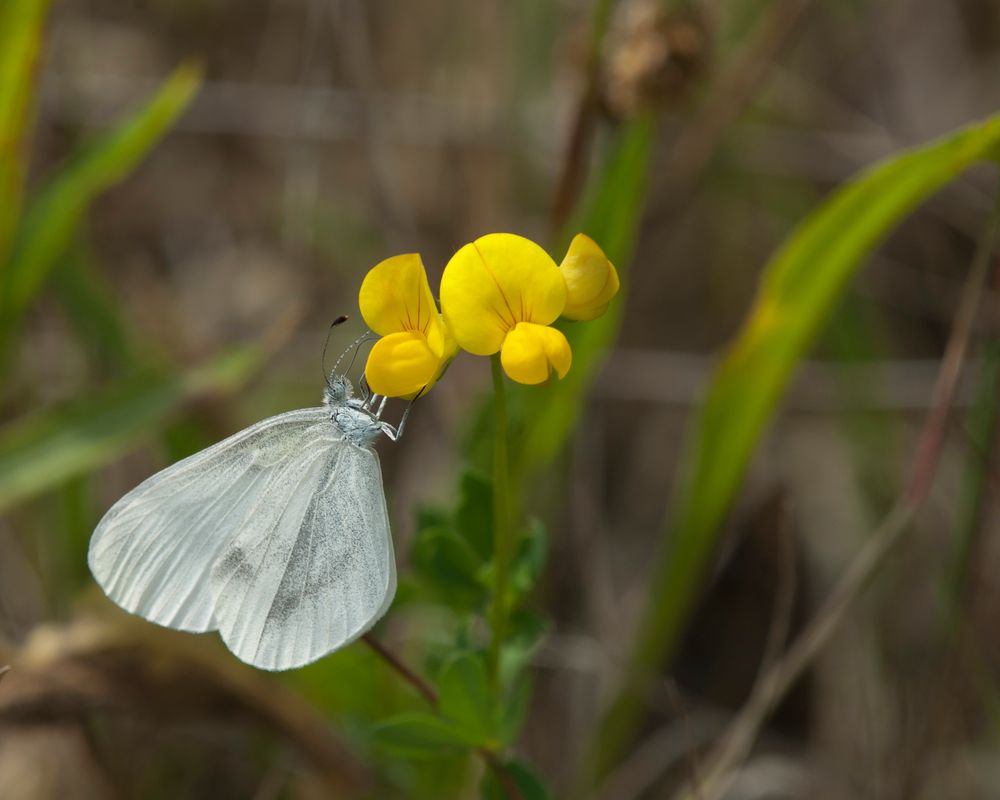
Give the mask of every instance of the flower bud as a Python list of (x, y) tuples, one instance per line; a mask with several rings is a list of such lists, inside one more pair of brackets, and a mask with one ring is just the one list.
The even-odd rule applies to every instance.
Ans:
[(567, 301), (562, 315), (569, 319), (583, 321), (594, 319), (605, 312), (611, 299), (618, 293), (620, 286), (619, 279), (615, 268), (598, 245), (586, 235), (578, 234), (573, 240), (560, 268), (567, 287)]

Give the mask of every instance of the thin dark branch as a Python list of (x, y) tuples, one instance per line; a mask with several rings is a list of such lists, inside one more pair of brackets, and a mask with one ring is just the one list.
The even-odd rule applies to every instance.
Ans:
[(596, 127), (597, 117), (600, 110), (600, 102), (597, 84), (597, 69), (592, 69), (588, 75), (587, 82), (578, 105), (566, 144), (565, 155), (559, 177), (556, 183), (550, 221), (551, 230), (556, 233), (567, 222), (586, 174), (586, 155)]
[(937, 462), (960, 377), (983, 291), (989, 271), (990, 258), (1000, 225), (1000, 197), (998, 197), (993, 215), (977, 249), (969, 275), (964, 288), (951, 335), (947, 344), (932, 400), (932, 406), (922, 431), (914, 467), (907, 488), (907, 496), (912, 503), (920, 502), (926, 493)]
[(438, 696), (434, 689), (422, 678), (412, 670), (373, 636), (369, 633), (362, 636), (363, 641), (379, 656), (391, 666), (400, 676), (414, 687), (431, 705), (436, 707), (438, 703)]
[(494, 752), (483, 748), (477, 751), (497, 778), (508, 797), (512, 800), (523, 800), (523, 796), (519, 788), (510, 773)]
[(568, 137), (562, 164), (555, 188), (550, 223), (553, 232), (557, 232), (567, 221), (586, 174), (587, 153), (592, 139), (601, 105), (599, 88), (600, 76), (600, 52), (614, 4), (613, 0), (596, 0), (592, 7), (591, 39), (586, 57), (584, 82)]

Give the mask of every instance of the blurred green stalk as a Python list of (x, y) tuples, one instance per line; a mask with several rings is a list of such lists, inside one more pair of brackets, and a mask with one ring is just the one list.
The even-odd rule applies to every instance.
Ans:
[(49, 4), (48, 0), (8, 0), (0, 3), (0, 270), (6, 261), (20, 214), (26, 162), (23, 145), (25, 134), (33, 117), (34, 95), (34, 76), (37, 66), (42, 28)]
[(494, 584), (491, 626), (492, 633), (489, 652), (489, 663), (497, 700), (500, 698), (500, 655), (506, 628), (507, 603), (506, 598), (510, 564), (513, 548), (510, 506), (510, 479), (508, 449), (508, 427), (504, 380), (499, 354), (491, 356), (491, 365), (494, 395), (493, 499), (494, 555)]

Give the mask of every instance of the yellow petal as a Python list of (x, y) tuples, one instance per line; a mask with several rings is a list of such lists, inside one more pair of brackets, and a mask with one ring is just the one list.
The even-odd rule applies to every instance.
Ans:
[(437, 314), (437, 325), (433, 327), (429, 336), (429, 342), (432, 349), (435, 349), (437, 336), (441, 337), (441, 350), (440, 357), (444, 362), (449, 362), (456, 356), (458, 349), (458, 345), (451, 331), (445, 321), (443, 315)]
[(363, 281), (359, 294), (359, 307), (366, 324), (376, 333), (383, 336), (404, 331), (418, 331), (432, 338), (431, 328), (439, 322), (439, 316), (431, 292), (422, 260), (418, 254), (406, 254), (392, 257), (381, 262), (370, 270)]
[(584, 234), (578, 234), (573, 240), (560, 268), (567, 287), (567, 302), (562, 316), (576, 320), (591, 320), (603, 314), (612, 298), (618, 293), (620, 286), (619, 279), (615, 268), (595, 242)]
[(506, 373), (511, 379), (524, 384), (538, 384), (546, 381), (554, 369), (561, 380), (570, 368), (572, 357), (570, 346), (564, 335), (555, 328), (529, 323), (521, 322), (507, 336), (503, 343), (501, 353), (501, 363)]
[(507, 334), (521, 321), (547, 326), (562, 314), (566, 301), (566, 284), (552, 258), (537, 244), (517, 235), (501, 233), (484, 236), (460, 249), (447, 264), (441, 282), (441, 307), (446, 322), (459, 346), (476, 355), (488, 355), (499, 351)]
[(411, 397), (434, 383), (446, 362), (432, 351), (425, 336), (418, 332), (401, 332), (391, 334), (378, 340), (370, 351), (365, 370), (366, 379), (373, 392), (392, 397)]
[[(438, 313), (436, 325), (432, 326), (428, 340), (428, 344), (431, 350), (438, 359), (438, 368), (432, 378), (422, 389), (422, 393), (426, 393), (442, 376), (457, 353), (458, 346), (446, 325), (442, 316)], [(440, 350), (436, 342), (440, 338)]]

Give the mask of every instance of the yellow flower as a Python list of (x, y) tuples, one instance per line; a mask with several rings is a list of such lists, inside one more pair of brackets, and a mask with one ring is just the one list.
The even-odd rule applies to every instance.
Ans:
[(586, 235), (580, 234), (574, 237), (560, 268), (567, 287), (567, 302), (562, 314), (569, 319), (583, 321), (592, 320), (605, 312), (611, 299), (618, 293), (620, 286), (619, 279), (615, 268), (598, 245)]
[(443, 321), (432, 296), (423, 263), (418, 253), (391, 257), (379, 263), (366, 274), (359, 293), (359, 307), (367, 326), (382, 337), (375, 344), (369, 354), (365, 370), (366, 381), (375, 393), (392, 397), (412, 397), (433, 385), (458, 349)]
[(548, 326), (564, 312), (567, 300), (567, 284), (555, 263), (541, 247), (527, 239), (511, 234), (499, 233), (484, 236), (460, 249), (447, 264), (441, 282), (441, 302), (444, 318), (457, 344), (474, 355), (491, 355), (499, 351), (502, 365), (508, 376), (520, 383), (535, 384), (547, 381), (553, 369), (561, 379), (569, 370), (572, 358), (570, 346), (562, 332)]

